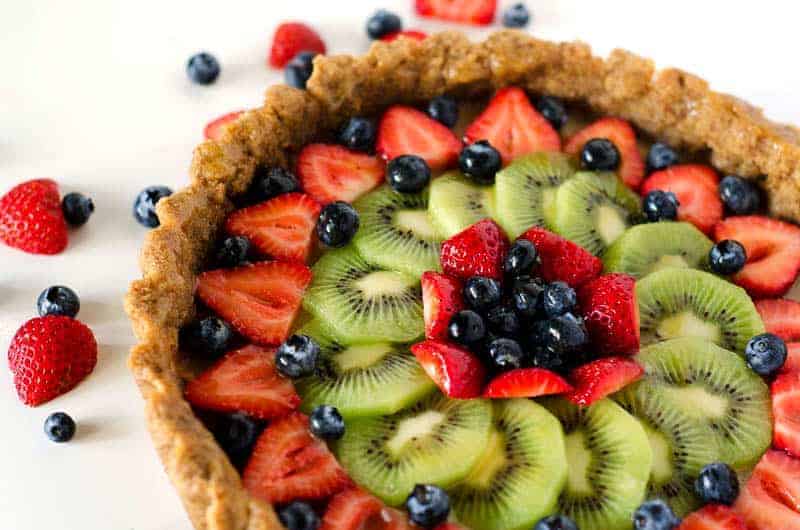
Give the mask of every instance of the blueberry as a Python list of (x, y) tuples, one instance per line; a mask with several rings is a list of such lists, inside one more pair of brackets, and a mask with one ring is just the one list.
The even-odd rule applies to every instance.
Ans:
[(80, 301), (78, 295), (71, 289), (67, 287), (58, 285), (49, 287), (40, 293), (37, 302), (37, 309), (39, 316), (54, 315), (60, 315), (74, 318), (78, 313), (80, 309)]
[(66, 222), (74, 227), (78, 227), (84, 225), (95, 210), (95, 207), (92, 199), (87, 197), (82, 194), (73, 192), (64, 196), (62, 200), (62, 209)]
[(528, 240), (520, 239), (513, 243), (510, 248), (504, 259), (504, 271), (506, 275), (512, 278), (530, 274), (531, 270), (536, 263), (538, 258), (538, 253), (534, 244)]
[(238, 468), (243, 466), (248, 460), (254, 446), (264, 427), (264, 423), (242, 413), (234, 413), (223, 417), (213, 426), (212, 431), (218, 443), (234, 465)]
[(680, 524), (680, 520), (675, 515), (669, 506), (664, 501), (656, 499), (644, 502), (633, 514), (633, 522), (635, 530), (672, 530)]
[(433, 98), (429, 103), (427, 109), (428, 115), (435, 120), (441, 123), (447, 127), (451, 128), (457, 123), (459, 115), (459, 109), (457, 101), (453, 98), (448, 96), (443, 95)]
[(497, 338), (489, 343), (487, 349), (487, 355), (496, 371), (505, 371), (522, 367), (525, 360), (525, 355), (523, 349), (517, 341), (509, 338)]
[(534, 530), (578, 530), (576, 523), (568, 517), (563, 515), (552, 515), (544, 518), (537, 522), (533, 529)]
[(156, 213), (156, 204), (162, 199), (171, 195), (173, 191), (169, 188), (164, 186), (151, 186), (146, 188), (138, 194), (135, 200), (133, 210), (133, 214), (136, 220), (142, 225), (149, 228), (153, 228), (158, 227), (160, 223)]
[(550, 96), (541, 96), (535, 100), (535, 107), (550, 124), (557, 130), (558, 130), (566, 124), (568, 117), (565, 106), (560, 99)]
[(745, 249), (739, 242), (732, 240), (723, 240), (712, 247), (709, 253), (709, 266), (712, 271), (718, 274), (725, 275), (729, 275), (734, 274), (742, 269), (746, 263), (746, 253)]
[(694, 488), (697, 495), (704, 503), (709, 503), (724, 504), (730, 506), (735, 502), (739, 494), (739, 481), (736, 472), (729, 466), (723, 463), (712, 463), (704, 467), (700, 473), (694, 484)]
[(480, 276), (473, 276), (466, 280), (463, 289), (463, 297), (468, 306), (477, 311), (485, 311), (499, 304), (503, 294), (501, 285), (498, 281), (491, 278)]
[(550, 319), (537, 321), (532, 326), (529, 337), (529, 345), (532, 351), (534, 365), (544, 368), (559, 371), (569, 366), (574, 355), (588, 343), (588, 334), (583, 321), (579, 319), (569, 312)]
[(196, 355), (210, 359), (214, 359), (219, 357), (226, 352), (233, 333), (230, 326), (223, 320), (215, 316), (210, 316), (201, 319), (192, 321), (182, 329), (180, 337), (182, 345), (192, 353)]
[(556, 281), (546, 285), (541, 295), (541, 308), (546, 317), (554, 317), (562, 315), (573, 310), (577, 304), (577, 299), (575, 290), (565, 283), (560, 281)]
[(485, 338), (486, 332), (486, 327), (483, 319), (477, 312), (470, 310), (462, 310), (455, 314), (451, 319), (448, 328), (449, 337), (456, 342), (467, 346), (478, 343)]
[(518, 282), (512, 289), (512, 295), (511, 297), (514, 308), (521, 318), (528, 320), (537, 319), (540, 315), (540, 309), (539, 300), (545, 286), (538, 280), (532, 280), (528, 282)]
[(530, 14), (525, 4), (521, 3), (516, 3), (504, 11), (502, 20), (504, 26), (510, 28), (522, 28), (527, 26), (530, 20)]
[(448, 517), (450, 510), (450, 500), (448, 494), (441, 488), (431, 485), (416, 485), (406, 501), (406, 508), (411, 522), (424, 528), (432, 528), (444, 522)]
[(500, 153), (485, 140), (481, 140), (463, 148), (459, 156), (459, 167), (464, 174), (481, 184), (490, 184), (494, 182), (496, 173), (502, 168), (502, 159)]
[(654, 190), (647, 193), (644, 199), (642, 208), (645, 216), (649, 222), (670, 221), (677, 219), (679, 203), (676, 195), (672, 192), (667, 192), (660, 190)]
[(73, 437), (76, 431), (76, 425), (73, 419), (67, 414), (63, 412), (56, 412), (47, 417), (44, 424), (44, 431), (50, 440), (54, 442), (61, 443), (70, 441)]
[(351, 205), (342, 201), (336, 201), (325, 206), (320, 213), (316, 226), (316, 233), (321, 242), (327, 246), (336, 248), (344, 246), (352, 240), (360, 225), (359, 215)]
[(430, 182), (431, 176), (431, 171), (426, 161), (422, 158), (416, 155), (402, 155), (391, 160), (387, 165), (386, 176), (388, 182), (395, 191), (402, 193), (417, 193), (422, 191), (425, 186)]
[(313, 73), (313, 61), (317, 54), (313, 52), (304, 51), (299, 53), (289, 61), (284, 70), (284, 77), (286, 84), (292, 87), (300, 89), (305, 89), (308, 81)]
[(300, 191), (301, 187), (297, 178), (292, 172), (280, 167), (275, 167), (257, 166), (248, 194), (248, 200), (253, 203), (263, 202), (282, 194)]
[(757, 373), (763, 376), (769, 376), (775, 373), (783, 367), (787, 357), (787, 348), (785, 343), (781, 338), (774, 334), (770, 333), (766, 333), (755, 336), (746, 344), (745, 355), (748, 365)]
[(679, 162), (679, 158), (676, 152), (670, 147), (663, 143), (657, 142), (652, 145), (648, 152), (646, 164), (648, 172), (661, 170), (678, 163)]
[(291, 336), (277, 348), (275, 360), (277, 370), (285, 376), (294, 379), (310, 375), (315, 371), (320, 354), (320, 346), (315, 340), (308, 336), (296, 334)]
[(220, 73), (220, 65), (216, 58), (212, 55), (206, 52), (201, 52), (194, 55), (188, 60), (186, 69), (189, 77), (194, 83), (205, 85), (211, 84), (216, 80)]
[(489, 330), (498, 335), (504, 337), (514, 337), (519, 333), (521, 324), (519, 317), (512, 307), (505, 305), (498, 305), (488, 310), (486, 314), (485, 320)]
[(402, 20), (398, 15), (385, 9), (379, 9), (367, 20), (366, 31), (370, 39), (377, 40), (389, 34), (397, 32), (402, 30)]
[(619, 167), (621, 160), (621, 156), (616, 146), (610, 140), (603, 138), (596, 138), (590, 140), (584, 145), (580, 155), (581, 164), (584, 169), (595, 171), (614, 171)]
[(320, 518), (308, 502), (301, 501), (294, 501), (278, 510), (278, 517), (282, 525), (288, 530), (317, 530), (321, 524)]
[(749, 215), (757, 212), (761, 206), (761, 194), (757, 186), (739, 176), (729, 175), (723, 178), (718, 187), (721, 200), (724, 204), (728, 213), (732, 215)]
[(346, 147), (350, 149), (369, 153), (374, 150), (377, 132), (375, 123), (370, 119), (359, 117), (351, 117), (339, 133), (339, 142)]
[(344, 420), (337, 408), (329, 405), (319, 405), (313, 409), (309, 418), (309, 423), (311, 432), (320, 439), (329, 440), (338, 440), (344, 435), (345, 429), (345, 425)]
[(226, 268), (239, 266), (246, 262), (251, 246), (250, 241), (247, 237), (241, 236), (232, 236), (224, 239), (217, 250), (216, 255), (216, 262), (218, 266)]

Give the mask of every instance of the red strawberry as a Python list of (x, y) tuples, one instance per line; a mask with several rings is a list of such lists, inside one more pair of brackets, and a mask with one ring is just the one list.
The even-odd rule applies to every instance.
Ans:
[(411, 346), (411, 350), (424, 370), (439, 387), (443, 393), (449, 397), (460, 399), (474, 398), (480, 396), (486, 373), (481, 361), (472, 353), (455, 345), (443, 342), (428, 340)]
[(300, 308), (302, 296), (311, 279), (311, 270), (302, 264), (273, 261), (253, 264), (231, 269), (223, 269), (206, 272), (198, 277), (197, 294), (205, 303), (233, 325), (241, 334), (259, 344), (278, 344), (284, 341), (289, 334), (292, 324)]
[(747, 263), (741, 271), (733, 276), (733, 281), (747, 290), (749, 294), (755, 298), (781, 297), (791, 288), (800, 270), (800, 228), (792, 224), (761, 216), (728, 217), (716, 225), (714, 232), (716, 241), (731, 239), (740, 242), (746, 249)]
[(237, 120), (238, 118), (245, 111), (236, 111), (223, 115), (208, 123), (204, 129), (204, 138), (208, 140), (219, 140), (228, 124), (229, 124)]
[(608, 357), (599, 359), (577, 368), (571, 372), (569, 379), (576, 389), (566, 396), (568, 400), (582, 407), (586, 407), (622, 389), (641, 378), (644, 374), (643, 368), (632, 359), (620, 357)]
[(766, 327), (767, 332), (773, 333), (779, 336), (786, 341), (791, 341), (800, 339), (800, 305), (797, 301), (786, 299), (766, 299), (755, 302), (755, 305)]
[(636, 189), (640, 186), (645, 174), (645, 165), (640, 152), (638, 148), (635, 131), (627, 121), (618, 118), (606, 117), (598, 120), (587, 126), (568, 139), (563, 151), (571, 155), (578, 156), (586, 143), (590, 140), (601, 138), (608, 139), (616, 146), (621, 158), (620, 165), (617, 172), (622, 181), (631, 188)]
[(297, 500), (322, 499), (343, 489), (351, 484), (346, 472), (342, 469), (323, 441), (314, 438), (309, 430), (307, 417), (303, 414), (295, 412), (270, 424), (260, 436), (242, 476), (244, 486), (254, 496), (269, 503), (282, 503)]
[(493, 220), (485, 219), (474, 224), (442, 243), (440, 260), (444, 273), (463, 279), (478, 275), (490, 277), (502, 281), (503, 273), (503, 261), (509, 245), (508, 240), (498, 225)]
[(405, 514), (385, 506), (379, 499), (359, 488), (354, 487), (343, 491), (339, 493), (331, 499), (322, 520), (321, 530), (411, 530), (411, 526), (408, 522)]
[(775, 447), (786, 450), (796, 456), (800, 456), (800, 398), (800, 373), (796, 372), (780, 374), (771, 385), (772, 405), (774, 420), (774, 431), (773, 442)]
[(440, 19), (452, 22), (479, 25), (488, 25), (493, 21), (497, 5), (497, 0), (415, 0), (415, 9), (420, 16)]
[(448, 333), (447, 328), (453, 315), (464, 308), (461, 283), (456, 279), (441, 273), (429, 271), (422, 274), (421, 282), (425, 329), (425, 335), (427, 339), (436, 340), (446, 340)]
[(17, 331), (10, 344), (8, 352), (9, 366), (14, 375), (14, 382), (19, 399), (26, 405), (37, 406), (49, 401), (71, 390), (92, 372), (97, 362), (97, 343), (91, 330), (81, 322), (69, 317), (52, 315), (30, 319)]
[(531, 241), (535, 245), (541, 260), (541, 264), (538, 268), (538, 273), (546, 282), (563, 281), (575, 288), (600, 275), (603, 267), (602, 261), (578, 245), (542, 228), (532, 227), (519, 238)]
[(533, 106), (524, 91), (517, 87), (508, 87), (498, 91), (491, 100), (488, 106), (468, 127), (465, 132), (465, 142), (471, 143), (481, 140), (488, 140), (490, 144), (500, 152), (506, 164), (519, 156), (538, 151), (558, 151), (562, 148), (559, 134), (552, 126)]
[(454, 523), (446, 522), (435, 527), (434, 530), (465, 530), (464, 527), (458, 525)]
[(0, 240), (7, 245), (29, 253), (50, 255), (60, 253), (66, 248), (68, 240), (67, 226), (62, 211), (58, 186), (55, 181), (47, 179), (39, 179), (21, 183), (13, 188), (0, 198)]
[(723, 206), (717, 190), (718, 177), (715, 171), (708, 166), (697, 164), (684, 164), (670, 167), (666, 169), (652, 173), (642, 185), (641, 192), (643, 196), (652, 191), (657, 190), (674, 192), (679, 202), (678, 213), (678, 219), (692, 223), (700, 230), (707, 234), (711, 234), (716, 223), (723, 218)]
[(321, 144), (312, 144), (305, 147), (299, 154), (297, 164), (297, 172), (304, 190), (315, 199), (324, 204), (339, 200), (350, 202), (384, 182), (384, 165), (378, 158), (346, 149), (340, 146)]
[(734, 510), (741, 515), (750, 530), (795, 530), (800, 528), (800, 471), (800, 461), (780, 451), (771, 450), (766, 453), (756, 467), (734, 506)]
[(629, 275), (615, 273), (601, 276), (588, 282), (581, 287), (578, 294), (579, 304), (592, 343), (596, 350), (608, 354), (631, 355), (638, 353), (640, 344), (639, 309), (635, 294), (635, 279)]
[(280, 376), (275, 368), (275, 350), (250, 345), (229, 353), (187, 385), (185, 393), (187, 401), (198, 408), (226, 412), (242, 411), (252, 416), (263, 419), (270, 419), (282, 417), (294, 410), (300, 403), (300, 398), (297, 394), (291, 381)]
[(282, 68), (300, 52), (314, 52), (323, 55), (326, 51), (326, 46), (316, 31), (305, 24), (296, 22), (286, 22), (281, 24), (276, 28), (270, 52), (269, 63), (273, 68)]
[(229, 234), (246, 236), (261, 253), (276, 259), (306, 261), (312, 249), (315, 227), (322, 206), (306, 194), (298, 193), (288, 193), (276, 197), (260, 204), (239, 210), (230, 215), (226, 223), (226, 230)]
[(700, 510), (690, 514), (684, 518), (677, 530), (747, 530), (744, 521), (741, 516), (729, 507), (722, 505), (708, 505)]
[(519, 368), (504, 373), (494, 378), (484, 389), (483, 397), (490, 398), (529, 398), (547, 395), (559, 394), (571, 391), (572, 387), (559, 375), (546, 369), (536, 368)]
[(428, 37), (425, 32), (417, 30), (403, 30), (401, 31), (395, 32), (384, 35), (380, 40), (387, 42), (390, 42), (402, 37), (408, 38), (419, 41), (423, 40)]
[(445, 169), (455, 164), (458, 158), (462, 145), (450, 129), (422, 112), (411, 107), (397, 105), (390, 108), (384, 113), (379, 126), (376, 143), (376, 151), (387, 161), (406, 154), (412, 154), (422, 157), (434, 171)]
[(787, 343), (787, 358), (781, 370), (784, 373), (800, 373), (800, 342), (793, 342), (791, 343)]

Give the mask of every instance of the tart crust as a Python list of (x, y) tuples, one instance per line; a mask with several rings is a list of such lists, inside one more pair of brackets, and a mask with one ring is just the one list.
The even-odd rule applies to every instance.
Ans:
[(178, 329), (194, 316), (194, 283), (227, 213), (233, 209), (232, 198), (247, 189), (257, 164), (288, 167), (294, 153), (304, 145), (328, 133), (350, 116), (377, 112), (394, 102), (418, 103), (444, 93), (465, 97), (483, 95), (505, 85), (518, 85), (533, 93), (544, 93), (585, 104), (599, 113), (627, 118), (641, 130), (684, 150), (708, 152), (712, 164), (721, 170), (763, 180), (772, 215), (800, 222), (800, 130), (768, 121), (758, 109), (734, 97), (712, 91), (703, 79), (676, 69), (656, 70), (652, 61), (617, 49), (606, 59), (595, 57), (586, 44), (545, 42), (516, 31), (499, 31), (480, 43), (472, 43), (462, 34), (451, 32), (434, 35), (421, 42), (403, 38), (390, 43), (376, 42), (366, 55), (318, 57), (306, 92), (280, 85), (268, 88), (263, 106), (243, 114), (218, 141), (206, 141), (196, 148), (190, 170), (191, 184), (157, 205), (161, 226), (147, 234), (141, 256), (142, 278), (133, 283), (124, 303), (139, 342), (132, 350), (128, 363), (144, 398), (147, 424), (161, 460), (197, 530), (261, 530), (282, 528), (271, 506), (247, 494), (237, 472), (183, 397), (184, 382), (191, 377), (178, 354)]

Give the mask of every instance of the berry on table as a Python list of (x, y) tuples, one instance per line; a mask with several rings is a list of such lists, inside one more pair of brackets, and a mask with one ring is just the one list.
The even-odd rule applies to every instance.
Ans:
[(509, 338), (497, 338), (488, 344), (486, 352), (494, 368), (498, 371), (507, 371), (513, 369), (522, 367), (525, 360), (525, 354), (522, 348), (518, 342)]
[(165, 186), (149, 186), (140, 192), (136, 197), (133, 208), (133, 214), (136, 220), (142, 225), (149, 228), (154, 228), (159, 226), (160, 222), (156, 213), (156, 205), (162, 199), (171, 195), (173, 190)]
[(232, 236), (224, 239), (217, 250), (216, 255), (216, 262), (218, 266), (225, 268), (235, 267), (243, 264), (247, 259), (250, 249), (251, 244), (249, 238), (242, 236)]
[(416, 485), (406, 501), (406, 508), (411, 522), (424, 528), (432, 528), (444, 522), (448, 517), (450, 510), (450, 500), (448, 494), (441, 488), (431, 485), (421, 485)]
[(536, 247), (531, 241), (524, 239), (520, 239), (513, 243), (505, 257), (503, 266), (505, 274), (512, 278), (529, 275), (538, 258), (538, 253)]
[(370, 39), (375, 40), (380, 39), (389, 34), (398, 32), (402, 30), (402, 19), (396, 14), (385, 9), (378, 9), (373, 15), (368, 18), (366, 26), (366, 32)]
[(234, 465), (238, 468), (244, 465), (249, 457), (256, 442), (264, 427), (264, 423), (253, 418), (241, 412), (237, 412), (223, 417), (219, 422), (213, 425), (212, 431), (216, 440)]
[(496, 280), (491, 278), (480, 276), (473, 276), (466, 280), (463, 290), (463, 296), (464, 300), (468, 306), (477, 311), (485, 311), (499, 304), (503, 294), (501, 284)]
[(502, 157), (498, 150), (491, 146), (487, 140), (480, 140), (463, 148), (459, 156), (458, 162), (460, 170), (466, 175), (481, 184), (490, 184), (494, 182), (496, 173), (502, 168)]
[(210, 359), (214, 359), (226, 352), (233, 333), (230, 326), (226, 322), (220, 318), (215, 316), (210, 316), (201, 319), (195, 320), (186, 325), (181, 331), (180, 337), (183, 345), (193, 353)]
[(714, 273), (725, 275), (731, 275), (740, 271), (746, 265), (746, 250), (742, 244), (733, 240), (722, 240), (711, 248), (709, 255), (709, 266)]
[(576, 523), (568, 517), (563, 515), (551, 515), (540, 520), (533, 528), (533, 530), (578, 530)]
[(457, 123), (459, 115), (459, 109), (457, 101), (454, 98), (444, 95), (433, 98), (429, 103), (427, 108), (427, 112), (430, 117), (448, 127), (451, 128)]
[(248, 194), (249, 201), (253, 203), (263, 202), (282, 194), (300, 191), (300, 185), (298, 179), (292, 172), (280, 167), (275, 167), (257, 166)]
[(64, 250), (68, 243), (68, 231), (61, 205), (58, 184), (51, 179), (35, 179), (18, 184), (0, 198), (0, 242), (28, 253), (50, 255), (58, 254)]
[(310, 375), (315, 371), (320, 353), (320, 346), (315, 340), (308, 336), (295, 334), (291, 336), (277, 348), (275, 361), (277, 370), (285, 376), (294, 379)]
[(561, 100), (555, 97), (545, 95), (536, 99), (534, 106), (553, 127), (554, 129), (558, 130), (566, 124), (568, 117), (565, 106)]
[(545, 316), (549, 318), (559, 316), (572, 311), (577, 306), (577, 296), (575, 290), (564, 282), (557, 281), (545, 285), (541, 295), (541, 308)]
[(761, 195), (757, 186), (741, 177), (734, 175), (727, 175), (719, 183), (719, 191), (720, 197), (728, 213), (732, 215), (750, 215), (756, 213), (759, 209), (761, 205)]
[(62, 443), (70, 441), (73, 437), (76, 431), (76, 425), (73, 419), (67, 414), (63, 412), (56, 412), (47, 417), (44, 424), (44, 431), (50, 440), (57, 443)]
[(676, 195), (672, 192), (667, 192), (660, 190), (654, 190), (647, 193), (643, 201), (642, 207), (645, 217), (649, 222), (670, 221), (676, 220), (678, 216), (678, 208), (680, 204)]
[(431, 176), (431, 171), (426, 161), (422, 158), (416, 155), (402, 155), (389, 161), (386, 172), (387, 181), (394, 190), (401, 193), (419, 193), (430, 182)]
[(339, 143), (350, 149), (369, 153), (374, 150), (377, 133), (377, 128), (375, 124), (372, 120), (361, 117), (351, 117), (346, 123), (339, 133)]
[(207, 52), (200, 52), (190, 57), (186, 65), (187, 74), (192, 81), (197, 84), (206, 85), (213, 83), (218, 77), (221, 71), (220, 64), (214, 56)]
[(681, 522), (675, 515), (671, 508), (663, 500), (657, 499), (644, 502), (634, 513), (633, 518), (634, 530), (674, 530)]
[(316, 226), (316, 232), (318, 237), (322, 243), (329, 247), (337, 248), (346, 245), (355, 235), (360, 225), (360, 220), (357, 211), (348, 203), (341, 201), (335, 201), (325, 206), (320, 213)]
[(583, 147), (580, 154), (581, 165), (585, 169), (593, 171), (613, 171), (619, 168), (621, 157), (619, 151), (613, 142), (605, 138), (596, 138), (588, 141)]
[(337, 408), (329, 405), (319, 405), (312, 410), (309, 419), (309, 424), (311, 432), (318, 438), (326, 440), (338, 440), (344, 435), (345, 429), (345, 425), (344, 420)]
[(313, 73), (313, 61), (317, 54), (316, 52), (304, 51), (299, 53), (286, 64), (284, 71), (284, 77), (286, 84), (292, 87), (305, 90), (307, 82)]
[(65, 195), (62, 200), (62, 208), (66, 222), (74, 227), (78, 227), (84, 225), (95, 210), (94, 204), (92, 200), (84, 195), (76, 192), (72, 192)]
[(60, 315), (74, 318), (78, 313), (80, 309), (80, 301), (78, 296), (70, 287), (56, 285), (47, 288), (40, 294), (37, 300), (37, 311), (39, 316), (54, 315)]
[(530, 20), (530, 14), (527, 6), (523, 3), (516, 3), (504, 11), (502, 21), (503, 19), (503, 26), (510, 28), (522, 28), (527, 26)]
[(747, 344), (745, 350), (745, 357), (749, 366), (757, 373), (763, 376), (769, 376), (779, 371), (785, 363), (788, 354), (786, 344), (781, 338), (774, 334), (770, 333), (764, 333), (751, 338)]
[(737, 474), (731, 467), (723, 463), (714, 463), (704, 466), (694, 484), (694, 488), (697, 495), (704, 503), (711, 504), (724, 504), (730, 506), (734, 503), (739, 495), (740, 486)]
[(317, 530), (320, 526), (321, 522), (320, 518), (309, 503), (302, 501), (294, 501), (278, 510), (278, 517), (282, 525), (288, 530)]
[(486, 334), (486, 327), (483, 319), (477, 312), (470, 310), (461, 310), (452, 317), (448, 327), (448, 333), (450, 338), (456, 342), (468, 346), (476, 343), (484, 339)]
[(512, 307), (505, 305), (499, 305), (488, 309), (485, 319), (490, 331), (500, 336), (507, 337), (515, 336), (520, 330), (521, 325), (519, 317)]
[(676, 152), (670, 147), (664, 143), (656, 142), (650, 148), (647, 155), (646, 164), (648, 172), (659, 171), (679, 163), (679, 158)]

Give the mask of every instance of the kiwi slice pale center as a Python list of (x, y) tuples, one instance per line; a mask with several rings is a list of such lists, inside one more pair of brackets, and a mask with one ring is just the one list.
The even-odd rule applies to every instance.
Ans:
[(592, 455), (592, 450), (588, 447), (585, 433), (581, 429), (577, 429), (565, 437), (565, 446), (567, 458), (569, 465), (567, 481), (567, 489), (572, 497), (590, 497), (595, 493), (590, 480), (591, 469), (593, 460)]
[(393, 221), (395, 226), (401, 230), (415, 234), (420, 238), (433, 240), (438, 237), (438, 233), (433, 226), (430, 221), (426, 210), (399, 210), (395, 213)]
[(416, 415), (403, 419), (398, 425), (394, 436), (386, 441), (386, 447), (392, 456), (397, 457), (404, 453), (406, 447), (410, 444), (419, 444), (432, 433), (447, 419), (447, 416), (441, 412), (434, 410), (428, 410)]
[(643, 422), (642, 425), (647, 435), (648, 439), (653, 455), (653, 465), (651, 471), (651, 480), (658, 485), (667, 483), (672, 479), (674, 467), (673, 464), (673, 451), (669, 440), (660, 432), (652, 428)]
[(389, 354), (395, 350), (389, 343), (377, 343), (371, 344), (350, 346), (334, 356), (333, 360), (341, 371), (344, 372), (355, 369), (366, 368), (376, 364)]
[(711, 321), (707, 321), (700, 318), (691, 311), (687, 310), (665, 318), (660, 322), (656, 329), (657, 334), (662, 340), (683, 337), (695, 337), (704, 338), (715, 343), (719, 343), (721, 339), (721, 333), (719, 327)]
[(365, 298), (378, 298), (382, 296), (400, 296), (413, 284), (409, 280), (410, 276), (392, 271), (374, 271), (353, 282), (355, 287), (362, 291)]
[(611, 204), (606, 203), (599, 206), (595, 211), (595, 226), (600, 237), (606, 245), (610, 245), (627, 229), (628, 225), (626, 221), (627, 217), (627, 213), (623, 213), (621, 209)]
[(683, 256), (677, 255), (663, 255), (648, 268), (647, 273), (656, 272), (663, 269), (672, 268), (690, 268), (689, 264)]
[(670, 398), (682, 403), (683, 407), (688, 415), (697, 419), (710, 418), (725, 419), (729, 411), (729, 401), (723, 396), (709, 392), (708, 389), (701, 385), (694, 384), (685, 386), (666, 386), (665, 392)]
[(479, 489), (487, 489), (491, 487), (497, 474), (504, 469), (508, 461), (505, 446), (506, 442), (505, 437), (501, 432), (493, 428), (490, 432), (487, 444), (481, 456), (476, 464), (464, 481), (466, 485)]

